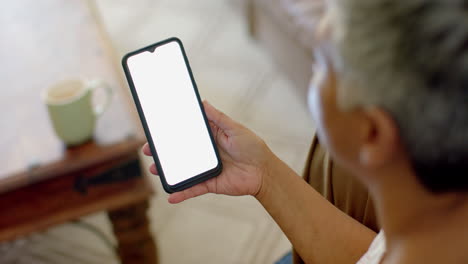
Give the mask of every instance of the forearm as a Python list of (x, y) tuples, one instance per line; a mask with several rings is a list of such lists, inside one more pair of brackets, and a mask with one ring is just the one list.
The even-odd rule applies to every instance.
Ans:
[(303, 180), (283, 162), (275, 157), (275, 161), (269, 170), (269, 174), (265, 179), (259, 193), (256, 197), (282, 229), (306, 263), (355, 263), (366, 251), (374, 237), (375, 233), (336, 208)]

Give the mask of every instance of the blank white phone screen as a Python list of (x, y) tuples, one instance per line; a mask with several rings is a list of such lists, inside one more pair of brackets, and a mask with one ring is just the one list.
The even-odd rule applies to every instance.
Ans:
[(143, 52), (128, 58), (127, 63), (147, 124), (150, 133), (166, 180), (169, 185), (173, 185), (215, 168), (218, 162), (191, 80), (180, 46), (177, 42), (170, 42), (164, 45), (157, 47), (153, 53), (148, 51)]

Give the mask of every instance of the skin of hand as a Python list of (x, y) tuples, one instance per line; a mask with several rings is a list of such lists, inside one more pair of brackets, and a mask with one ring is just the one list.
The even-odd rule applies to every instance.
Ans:
[[(244, 195), (252, 195), (257, 199), (273, 218), (288, 237), (306, 263), (323, 263), (346, 264), (355, 263), (366, 250), (374, 237), (374, 233), (347, 215), (338, 210), (310, 186), (290, 168), (276, 156), (271, 151), (263, 141), (251, 131), (233, 120), (206, 102), (204, 102), (205, 111), (223, 163), (223, 170), (221, 174), (204, 182), (183, 191), (171, 194), (168, 199), (170, 203), (179, 203), (185, 200), (208, 193), (213, 193), (237, 196)], [(151, 156), (150, 149), (147, 144), (143, 148), (144, 154)], [(153, 174), (157, 174), (156, 168), (153, 163), (149, 168)], [(344, 241), (354, 241), (351, 243), (341, 243)]]
[[(171, 194), (167, 200), (171, 203), (179, 203), (185, 200), (208, 193), (222, 194), (235, 196), (248, 195), (257, 196), (260, 192), (267, 174), (276, 157), (268, 147), (265, 142), (250, 130), (235, 121), (205, 101), (204, 100), (203, 104), (208, 121), (210, 125), (213, 137), (218, 147), (219, 152), (223, 165), (223, 170), (221, 174), (217, 176), (183, 191)], [(152, 155), (147, 142), (143, 147), (143, 153), (148, 156)], [(156, 175), (158, 174), (154, 162), (150, 167), (150, 172)]]

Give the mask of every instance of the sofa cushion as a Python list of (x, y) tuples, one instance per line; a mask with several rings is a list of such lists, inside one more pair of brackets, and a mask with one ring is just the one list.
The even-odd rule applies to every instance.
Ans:
[(293, 38), (299, 42), (304, 48), (311, 52), (313, 48), (315, 40), (315, 32), (323, 13), (325, 4), (323, 0), (255, 0), (256, 4), (265, 11), (271, 14), (271, 16), (278, 24), (278, 26), (283, 27), (285, 31), (289, 32)]

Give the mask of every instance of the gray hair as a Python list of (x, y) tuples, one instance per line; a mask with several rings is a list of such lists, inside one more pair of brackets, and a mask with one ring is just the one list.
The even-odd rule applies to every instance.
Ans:
[[(347, 109), (357, 107), (380, 106), (390, 113), (397, 122), (402, 139), (410, 155), (416, 170), (426, 187), (434, 191), (457, 190), (450, 181), (462, 182), (465, 186), (458, 189), (468, 191), (468, 88), (468, 0), (338, 0), (336, 4), (336, 37), (340, 61), (343, 86), (339, 87), (338, 100), (340, 107)], [(451, 173), (455, 175), (442, 175)]]

